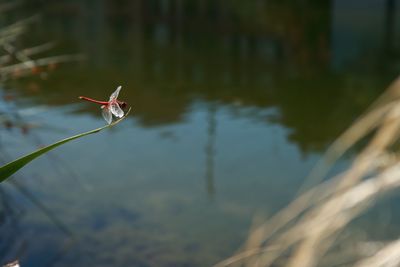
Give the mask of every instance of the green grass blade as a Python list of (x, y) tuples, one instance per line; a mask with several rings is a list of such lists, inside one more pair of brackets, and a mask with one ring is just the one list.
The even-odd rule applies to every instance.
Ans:
[(30, 162), (40, 156), (59, 146), (76, 139), (92, 134), (99, 132), (103, 130), (111, 127), (117, 124), (125, 118), (130, 113), (130, 109), (126, 112), (125, 116), (111, 124), (102, 127), (83, 133), (61, 140), (45, 147), (37, 150), (31, 153), (21, 157), (1, 167), (0, 168), (0, 183), (7, 179), (9, 177)]

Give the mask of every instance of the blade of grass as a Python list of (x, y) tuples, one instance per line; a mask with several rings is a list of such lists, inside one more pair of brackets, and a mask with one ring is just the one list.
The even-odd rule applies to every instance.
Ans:
[(117, 124), (123, 120), (130, 113), (130, 109), (126, 112), (125, 116), (114, 122), (108, 125), (83, 133), (61, 140), (45, 147), (37, 150), (31, 153), (21, 157), (1, 167), (0, 168), (0, 183), (4, 181), (13, 174), (30, 162), (40, 156), (59, 146), (76, 139), (92, 134), (99, 132), (103, 130), (111, 127)]

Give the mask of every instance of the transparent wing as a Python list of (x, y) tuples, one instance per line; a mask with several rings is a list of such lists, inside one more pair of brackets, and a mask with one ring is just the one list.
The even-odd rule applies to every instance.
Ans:
[(112, 101), (114, 102), (111, 102), (109, 106), (110, 106), (110, 109), (112, 113), (115, 116), (119, 118), (122, 118), (124, 116), (124, 112), (120, 107), (116, 101)]
[(117, 99), (117, 98), (122, 87), (121, 86), (117, 86), (119, 87), (115, 90), (116, 91), (112, 93), (109, 100), (110, 101)]
[(105, 119), (108, 124), (111, 124), (112, 120), (112, 114), (109, 108), (107, 107), (109, 106), (102, 106), (102, 115), (104, 119)]

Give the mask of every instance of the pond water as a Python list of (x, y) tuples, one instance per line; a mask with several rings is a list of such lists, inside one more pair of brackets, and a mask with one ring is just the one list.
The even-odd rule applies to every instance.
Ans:
[[(54, 70), (41, 69), (41, 73), (9, 81), (2, 86), (0, 108), (3, 117), (11, 118), (11, 125), (6, 123), (0, 129), (1, 161), (6, 162), (46, 144), (105, 124), (98, 106), (78, 101), (79, 94), (106, 100), (119, 84), (123, 86), (119, 97), (133, 107), (128, 118), (115, 127), (70, 143), (33, 162), (0, 187), (0, 265), (18, 257), (24, 266), (210, 266), (235, 252), (245, 239), (256, 215), (266, 218), (286, 205), (295, 195), (310, 170), (332, 141), (362, 113), (396, 76), (400, 62), (395, 50), (399, 48), (399, 21), (394, 20), (399, 5), (389, 8), (392, 1), (292, 1), (138, 1), (88, 1), (37, 1), (18, 7), (2, 19), (4, 25), (28, 15), (41, 14), (17, 45), (27, 47), (55, 40), (55, 47), (40, 56), (82, 53), (86, 60), (61, 64)], [(399, 224), (395, 213), (384, 224), (391, 226), (379, 232), (379, 237), (387, 237)], [(375, 230), (386, 213), (367, 226)]]

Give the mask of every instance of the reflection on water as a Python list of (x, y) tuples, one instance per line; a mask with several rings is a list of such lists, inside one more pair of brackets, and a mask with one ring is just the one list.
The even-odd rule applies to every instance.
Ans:
[(214, 181), (214, 172), (215, 150), (216, 132), (217, 122), (216, 117), (216, 113), (217, 109), (215, 103), (211, 103), (208, 109), (208, 124), (207, 135), (208, 133), (207, 143), (205, 148), (206, 156), (206, 185), (207, 191), (210, 197), (214, 197), (213, 196), (215, 192)]
[[(14, 227), (20, 227), (30, 234), (23, 248), (19, 249), (20, 230), (10, 231), (17, 249), (0, 255), (2, 262), (17, 256), (23, 264), (37, 266), (103, 266), (209, 266), (236, 250), (246, 234), (255, 212), (271, 214), (289, 201), (320, 154), (376, 97), (395, 75), (398, 67), (399, 25), (395, 15), (400, 5), (395, 1), (303, 1), (296, 3), (285, 1), (206, 1), (155, 0), (151, 1), (88, 1), (33, 1), (2, 18), (4, 23), (28, 13), (40, 12), (42, 18), (24, 39), (27, 44), (37, 44), (38, 40), (57, 40), (60, 53), (84, 52), (87, 56), (86, 62), (63, 65), (44, 79), (34, 77), (6, 84), (6, 92), (16, 95), (15, 105), (19, 110), (43, 105), (46, 111), (22, 116), (24, 121), (37, 123), (38, 127), (24, 135), (13, 129), (0, 132), (1, 150), (10, 153), (6, 160), (70, 134), (94, 128), (103, 123), (99, 108), (86, 103), (78, 103), (77, 97), (82, 94), (99, 99), (105, 98), (119, 85), (124, 86), (119, 97), (133, 105), (133, 116), (111, 130), (65, 146), (28, 166), (14, 179), (35, 197), (27, 198), (27, 194), (5, 185), (0, 189), (11, 197), (3, 197), (1, 228), (10, 220), (15, 219)], [(13, 217), (6, 204), (16, 198), (9, 206), (24, 207), (26, 215)], [(362, 26), (371, 23), (367, 32)]]

